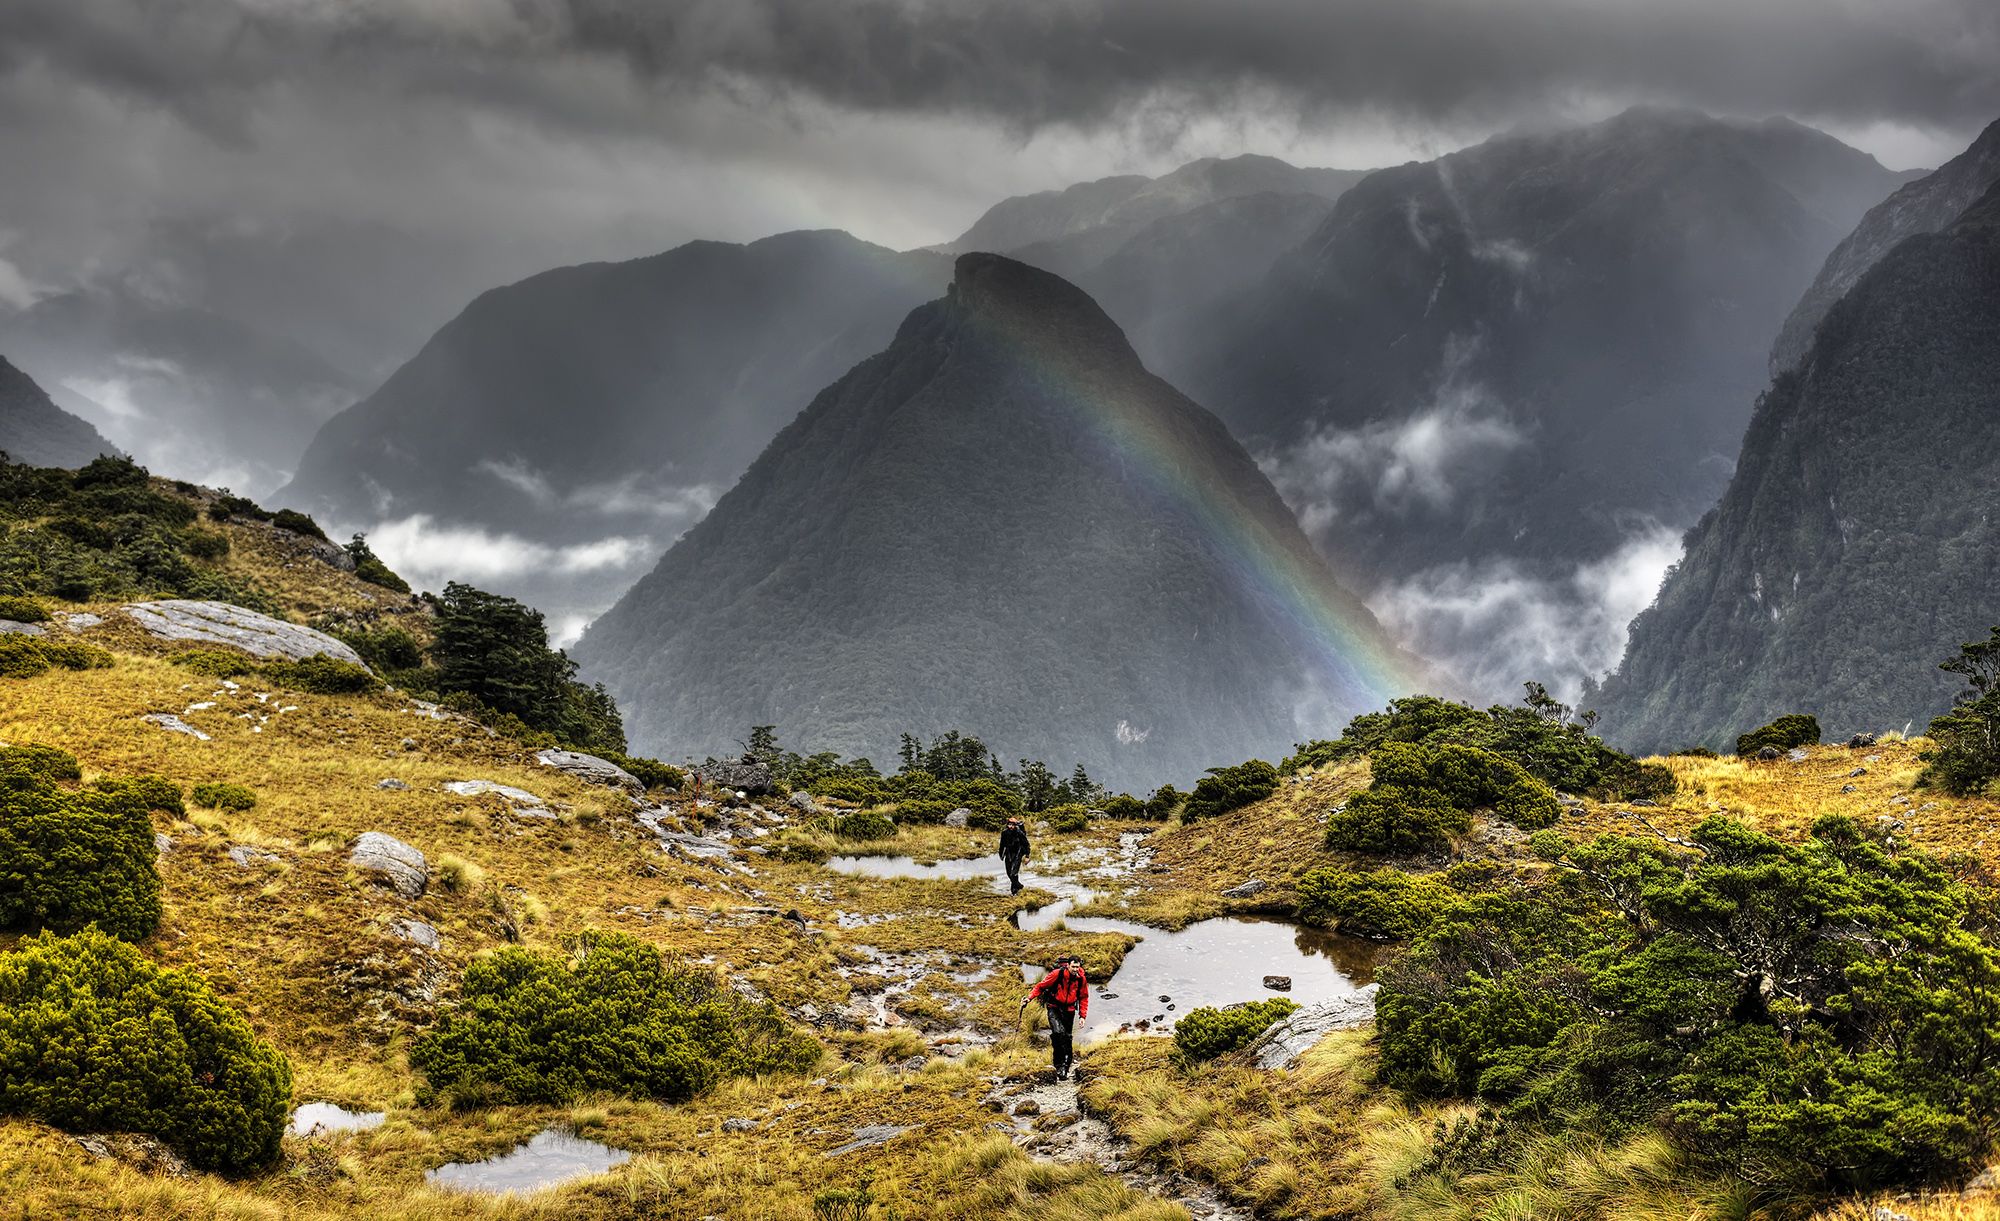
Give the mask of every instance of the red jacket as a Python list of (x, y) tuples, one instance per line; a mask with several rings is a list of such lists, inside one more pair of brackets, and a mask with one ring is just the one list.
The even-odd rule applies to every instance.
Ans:
[(1079, 1020), (1087, 1018), (1089, 993), (1087, 977), (1082, 970), (1057, 969), (1051, 972), (1031, 989), (1030, 995), (1045, 1005), (1055, 1005), (1074, 1010)]

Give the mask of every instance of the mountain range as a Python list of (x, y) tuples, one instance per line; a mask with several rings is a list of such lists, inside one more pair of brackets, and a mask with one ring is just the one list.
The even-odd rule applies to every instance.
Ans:
[[(1725, 750), (1737, 735), (1791, 712), (1813, 712), (1830, 735), (1923, 728), (1964, 684), (1935, 668), (2000, 619), (2000, 412), (2000, 183), (1935, 233), (1915, 232), (1878, 257), (1825, 313), (1802, 357), (1779, 375), (1756, 406), (1735, 476), (1721, 501), (1687, 536), (1686, 557), (1665, 581), (1656, 604), (1633, 622), (1628, 653), (1597, 699), (1610, 739), (1643, 752), (1698, 744)], [(1899, 193), (1902, 208), (1921, 215), (1954, 197), (1965, 177), (1962, 167), (1951, 166)]]
[(56, 406), (37, 382), (0, 356), (0, 450), (13, 462), (35, 466), (80, 467), (101, 454), (117, 455), (120, 451), (86, 421)]
[(1275, 759), (1304, 734), (1435, 682), (1422, 665), (1392, 644), (1363, 605), (1335, 581), (1269, 482), (1217, 418), (1147, 371), (1114, 322), (1084, 293), (1054, 275), (997, 255), (961, 255), (948, 295), (911, 312), (890, 344), (823, 391), (776, 437), (739, 482), (574, 647), (585, 677), (602, 680), (617, 698), (636, 751), (723, 753), (754, 724), (776, 724), (786, 740), (840, 753), (890, 757), (902, 732), (975, 731), (1004, 756), (1080, 760), (1102, 781), (1138, 789), (1255, 755)]

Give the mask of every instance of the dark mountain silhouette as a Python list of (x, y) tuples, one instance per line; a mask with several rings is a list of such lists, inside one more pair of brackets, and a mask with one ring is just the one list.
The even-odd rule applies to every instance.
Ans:
[(1256, 755), (1274, 759), (1296, 740), (1428, 683), (1417, 662), (1393, 647), (1364, 606), (1335, 582), (1268, 481), (1215, 417), (1146, 371), (1116, 325), (1082, 292), (1057, 277), (997, 255), (963, 255), (948, 296), (912, 311), (890, 345), (832, 385), (775, 438), (742, 479), (574, 648), (585, 672), (617, 695), (634, 748), (668, 757), (726, 751), (751, 723), (776, 723), (787, 741), (885, 759), (902, 733), (961, 729), (980, 735), (1006, 758), (1076, 759), (1119, 786), (1142, 788)]
[(121, 452), (84, 420), (56, 406), (36, 382), (4, 358), (0, 356), (0, 450), (13, 462), (42, 467), (78, 468), (101, 454), (117, 455)]
[(1825, 315), (1801, 363), (1779, 375), (1757, 405), (1735, 475), (1722, 501), (1688, 534), (1686, 558), (1664, 584), (1657, 604), (1634, 621), (1630, 651), (1597, 700), (1612, 740), (1639, 751), (1703, 744), (1721, 750), (1742, 733), (1789, 712), (1813, 712), (1831, 736), (1926, 724), (1963, 684), (1935, 667), (2000, 619), (2000, 320), (2000, 184), (1940, 232), (1909, 237), (1877, 261)]
[[(932, 253), (899, 254), (835, 231), (787, 233), (745, 245), (698, 241), (646, 259), (556, 269), (479, 296), (376, 392), (327, 423), (306, 452), (294, 482), (273, 498), (349, 528), (424, 518), (433, 530), (478, 529), (534, 560), (484, 577), (491, 587), (536, 603), (552, 614), (601, 608), (719, 495), (816, 391), (888, 341), (900, 319), (949, 280), (949, 258)], [(589, 566), (588, 548), (624, 539), (623, 562)]]
[(1159, 372), (1210, 406), (1259, 454), (1344, 581), (1371, 598), (1414, 649), (1445, 660), (1497, 696), (1529, 678), (1581, 678), (1615, 662), (1625, 620), (1652, 592), (1635, 547), (1670, 555), (1671, 541), (1722, 493), (1778, 326), (1840, 236), (1903, 179), (1860, 152), (1793, 122), (1734, 123), (1687, 112), (1637, 110), (1585, 129), (1501, 137), (1439, 159), (1376, 172), (1340, 197), (1326, 221), (1253, 290), (1222, 301), (1161, 354)]
[(0, 322), (0, 345), (65, 408), (93, 424), (152, 469), (259, 498), (287, 481), (302, 451), (323, 422), (356, 399), (361, 387), (340, 370), (299, 344), (214, 312), (109, 289), (65, 293), (44, 299)]
[(1795, 366), (1809, 348), (1814, 328), (1834, 302), (1844, 295), (1868, 268), (1904, 239), (1919, 233), (1934, 233), (1957, 218), (2000, 177), (2000, 121), (1994, 122), (1967, 150), (1930, 174), (1907, 183), (1870, 210), (1855, 229), (1831, 252), (1816, 278), (1787, 319), (1773, 347), (1769, 370), (1775, 375)]

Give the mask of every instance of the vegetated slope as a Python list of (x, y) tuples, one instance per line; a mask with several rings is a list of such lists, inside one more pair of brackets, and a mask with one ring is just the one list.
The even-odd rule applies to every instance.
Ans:
[[(1733, 123), (1689, 112), (1636, 110), (1588, 128), (1504, 137), (1434, 160), (1376, 172), (1342, 196), (1325, 222), (1250, 293), (1220, 302), (1158, 369), (1216, 411), (1265, 463), (1342, 578), (1382, 608), (1400, 604), (1404, 642), (1474, 671), (1505, 671), (1516, 650), (1497, 645), (1507, 628), (1546, 604), (1557, 621), (1581, 619), (1588, 593), (1568, 589), (1583, 567), (1604, 562), (1636, 539), (1690, 525), (1723, 489), (1776, 329), (1835, 242), (1902, 178), (1834, 139), (1788, 121)], [(1528, 672), (1494, 672), (1483, 685), (1494, 698), (1556, 672), (1523, 655)], [(1481, 593), (1547, 582), (1547, 597), (1526, 607)], [(1616, 658), (1583, 657), (1571, 680)], [(1464, 616), (1497, 607), (1487, 621)]]
[(1003, 756), (1076, 759), (1113, 786), (1135, 788), (1285, 747), (1304, 731), (1380, 705), (1385, 693), (1423, 686), (1417, 664), (1392, 646), (1363, 606), (1333, 580), (1266, 479), (1213, 416), (1146, 371), (1117, 328), (1086, 295), (1057, 277), (995, 255), (963, 255), (949, 296), (912, 312), (891, 346), (827, 389), (775, 440), (734, 490), (582, 638), (574, 655), (617, 696), (635, 750), (670, 756), (727, 750), (751, 723), (774, 723), (789, 741), (886, 759), (902, 731), (953, 726), (979, 735)]
[(0, 356), (0, 449), (14, 461), (36, 466), (79, 467), (101, 454), (117, 455), (119, 451), (88, 422), (56, 406), (32, 378)]
[(317, 353), (235, 318), (114, 290), (69, 292), (44, 299), (0, 323), (0, 344), (66, 408), (90, 421), (148, 466), (256, 498), (266, 495), (289, 479), (303, 449), (321, 424), (361, 394), (361, 384)]
[(1802, 364), (1779, 376), (1757, 406), (1736, 475), (1722, 501), (1688, 534), (1686, 558), (1633, 626), (1631, 649), (1598, 700), (1611, 739), (1640, 750), (1700, 743), (1717, 749), (1780, 713), (1812, 712), (1833, 736), (1925, 723), (1947, 706), (1959, 680), (1934, 668), (1964, 641), (1983, 638), (2000, 603), (2000, 391), (2000, 187), (1995, 187), (1942, 232), (1908, 238), (1869, 270), (1825, 317)]
[[(888, 341), (901, 317), (948, 280), (947, 258), (927, 253), (898, 254), (834, 231), (788, 233), (745, 245), (698, 241), (646, 259), (556, 269), (481, 295), (372, 395), (328, 422), (305, 453), (296, 480), (274, 498), (346, 528), (373, 528), (423, 517), (432, 529), (470, 528), (548, 548), (580, 548), (481, 577), (485, 584), (550, 611), (602, 608), (673, 537), (699, 516), (818, 389)], [(399, 563), (397, 531), (376, 536), (386, 558)], [(610, 539), (614, 562), (587, 552)]]
[(1815, 327), (1831, 306), (1853, 286), (1863, 273), (1902, 240), (1915, 234), (1936, 232), (1956, 218), (2000, 178), (2000, 120), (1988, 126), (1969, 148), (1933, 173), (1907, 183), (1867, 213), (1855, 230), (1840, 242), (1784, 324), (1771, 352), (1770, 369), (1773, 376), (1795, 366), (1806, 354)]

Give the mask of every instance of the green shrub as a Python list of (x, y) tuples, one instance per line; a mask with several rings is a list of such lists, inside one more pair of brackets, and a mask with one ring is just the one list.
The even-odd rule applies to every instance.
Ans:
[(399, 593), (407, 594), (411, 592), (410, 586), (387, 566), (367, 545), (364, 534), (356, 533), (344, 548), (356, 564), (355, 574), (358, 578)]
[(1175, 1023), (1173, 1038), (1176, 1053), (1186, 1062), (1204, 1062), (1243, 1048), (1274, 1023), (1283, 1019), (1300, 1008), (1298, 1004), (1284, 997), (1225, 1009), (1203, 1007), (1194, 1009)]
[(277, 660), (264, 664), (261, 673), (272, 681), (293, 690), (315, 694), (347, 694), (381, 690), (384, 683), (364, 667), (331, 657), (322, 652), (298, 661)]
[(45, 933), (0, 956), (0, 1109), (76, 1132), (128, 1131), (152, 1134), (179, 1148), (197, 1168), (231, 1171), (266, 1166), (278, 1157), (290, 1107), (291, 1066), (199, 978), (186, 970), (160, 970), (132, 948), (94, 929), (64, 938)]
[(115, 660), (112, 654), (106, 650), (74, 640), (44, 638), (36, 641), (42, 653), (52, 666), (80, 671), (89, 669), (110, 668)]
[(653, 758), (628, 756), (618, 752), (610, 752), (600, 756), (618, 765), (641, 782), (649, 791), (662, 789), (681, 790), (685, 783), (685, 774), (678, 768), (663, 763)]
[(32, 599), (16, 597), (0, 597), (0, 620), (8, 620), (25, 623), (45, 623), (49, 617), (46, 607), (38, 601)]
[(815, 780), (806, 787), (815, 796), (850, 802), (864, 806), (881, 804), (890, 800), (890, 794), (879, 779), (851, 777), (829, 776)]
[(226, 678), (253, 673), (258, 665), (257, 660), (247, 654), (221, 649), (194, 649), (171, 654), (168, 659), (172, 664), (184, 667), (194, 674), (207, 677)]
[(675, 1100), (688, 1099), (724, 1079), (754, 1074), (803, 1071), (817, 1063), (823, 1051), (816, 1039), (790, 1026), (773, 1003), (747, 1001), (707, 966), (663, 960), (658, 949), (624, 933), (591, 932), (560, 960), (510, 945), (466, 969), (460, 1004), (417, 1044), (410, 1061), (426, 1078), (431, 1096), (479, 1088), (502, 1101), (559, 1104), (598, 1091)]
[(1756, 730), (1738, 737), (1736, 743), (1737, 756), (1753, 756), (1765, 747), (1786, 751), (1803, 746), (1818, 744), (1821, 740), (1821, 729), (1815, 717), (1808, 714), (1794, 714), (1781, 717)]
[(835, 822), (835, 833), (843, 838), (859, 840), (879, 840), (893, 837), (897, 832), (897, 824), (876, 810), (864, 809), (839, 819)]
[(1982, 792), (2000, 773), (2000, 627), (1993, 627), (1990, 640), (1962, 644), (1960, 657), (1941, 663), (1940, 668), (1966, 677), (1968, 687), (1955, 697), (1952, 711), (1931, 721), (1926, 733), (1936, 745), (1919, 756), (1927, 764), (1916, 782), (1923, 787), (1937, 786), (1954, 795), (1967, 796)]
[(1425, 931), (1458, 896), (1451, 886), (1436, 875), (1409, 875), (1389, 868), (1363, 874), (1331, 867), (1318, 867), (1299, 878), (1295, 886), (1301, 919), (1310, 924), (1340, 924), (1344, 931), (1407, 940)]
[(194, 558), (211, 561), (223, 559), (230, 553), (230, 542), (225, 534), (210, 530), (188, 529), (181, 534), (182, 548), (186, 554)]
[(196, 805), (209, 808), (241, 811), (253, 808), (257, 803), (257, 797), (254, 791), (246, 786), (232, 783), (207, 783), (194, 785), (191, 791), (192, 800)]
[(905, 825), (933, 825), (942, 823), (947, 816), (959, 807), (950, 801), (918, 798), (902, 800), (896, 804), (897, 819)]
[(50, 669), (50, 662), (38, 646), (35, 637), (20, 634), (0, 634), (0, 676), (23, 678), (36, 677)]
[(1180, 808), (1184, 797), (1171, 785), (1162, 785), (1146, 802), (1144, 808), (1146, 817), (1160, 821), (1169, 820)]
[(148, 811), (160, 811), (184, 818), (186, 814), (182, 790), (178, 784), (159, 776), (141, 776), (129, 778), (106, 778), (96, 781), (92, 787), (100, 792), (115, 795)]
[(1232, 767), (1208, 769), (1208, 774), (1197, 783), (1182, 812), (1183, 821), (1189, 823), (1226, 813), (1269, 797), (1277, 789), (1278, 775), (1276, 769), (1262, 760), (1251, 760)]
[(576, 663), (560, 650), (549, 649), (543, 614), (516, 601), (452, 581), (434, 602), (438, 611), (430, 657), (435, 667), (434, 688), (442, 694), (462, 693), (569, 748), (588, 752), (625, 751), (627, 745), (617, 704), (600, 683), (590, 687), (575, 681)]
[(1705, 747), (1695, 746), (1672, 752), (1672, 757), (1690, 757), (1714, 759), (1719, 757), (1716, 752)]
[(1144, 803), (1128, 794), (1120, 794), (1104, 802), (1102, 808), (1106, 816), (1114, 819), (1127, 820), (1145, 817), (1146, 807)]
[(271, 516), (271, 524), (279, 528), (324, 541), (329, 541), (324, 532), (309, 515), (289, 509), (281, 509)]
[(79, 642), (44, 637), (40, 638), (18, 633), (0, 634), (0, 675), (23, 678), (34, 677), (56, 667), (78, 670), (110, 667), (114, 659), (107, 651)]
[(1089, 817), (1087, 809), (1080, 805), (1071, 803), (1052, 807), (1046, 813), (1052, 830), (1058, 833), (1074, 833), (1086, 830), (1089, 824)]
[(1544, 827), (1559, 817), (1560, 809), (1552, 791), (1513, 762), (1491, 752), (1455, 745), (1433, 748), (1413, 743), (1385, 742), (1372, 757), (1372, 783), (1329, 818), (1324, 843), (1329, 849), (1385, 855), (1419, 852), (1470, 829), (1474, 808), (1492, 808), (1499, 817), (1529, 829)]
[(78, 771), (74, 757), (47, 747), (31, 746), (0, 749), (0, 912), (0, 926), (75, 932), (93, 923), (115, 936), (134, 941), (150, 935), (162, 913), (149, 797), (152, 781), (114, 783), (75, 793), (58, 786), (57, 779), (73, 779)]

